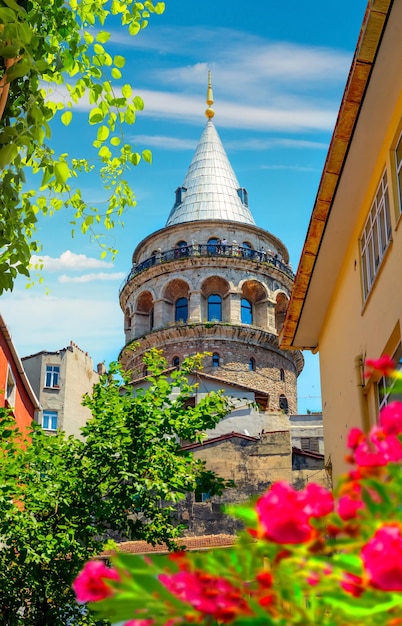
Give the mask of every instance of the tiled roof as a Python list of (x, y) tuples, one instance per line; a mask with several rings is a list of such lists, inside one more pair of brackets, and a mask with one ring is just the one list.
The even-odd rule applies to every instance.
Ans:
[(209, 119), (201, 137), (182, 186), (177, 193), (176, 203), (170, 213), (166, 226), (193, 221), (220, 219), (254, 225), (255, 221), (246, 203), (242, 201), (238, 192), (240, 186), (223, 147), (222, 143), (213, 123)]
[[(210, 548), (229, 547), (235, 544), (237, 536), (222, 534), (215, 535), (195, 536), (183, 537), (178, 540), (178, 543), (182, 543), (186, 550), (205, 550)], [(119, 544), (117, 551), (126, 554), (135, 554), (139, 555), (152, 554), (164, 554), (170, 552), (165, 544), (152, 545), (144, 541), (127, 541)], [(103, 557), (113, 556), (114, 550), (105, 550), (102, 554)]]

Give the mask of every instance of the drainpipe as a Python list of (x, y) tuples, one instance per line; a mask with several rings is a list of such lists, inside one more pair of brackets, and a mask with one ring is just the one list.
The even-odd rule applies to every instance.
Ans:
[(364, 432), (368, 434), (370, 430), (370, 424), (368, 408), (367, 399), (367, 394), (365, 390), (365, 386), (362, 379), (363, 360), (362, 355), (357, 355), (354, 360), (354, 365), (356, 377), (358, 392), (360, 411), (362, 418), (362, 427)]

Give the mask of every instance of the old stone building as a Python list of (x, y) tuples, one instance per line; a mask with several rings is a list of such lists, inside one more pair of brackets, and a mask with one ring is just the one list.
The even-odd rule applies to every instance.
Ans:
[[(216, 450), (222, 458), (220, 471), (249, 483), (243, 494), (257, 493), (281, 476), (271, 471), (281, 456), (282, 477), (290, 479), (292, 465), (288, 415), (297, 413), (297, 378), (303, 367), (303, 357), (299, 351), (285, 352), (278, 347), (278, 339), (294, 278), (289, 262), (288, 250), (277, 237), (256, 225), (249, 207), (247, 191), (238, 182), (212, 120), (212, 91), (209, 79), (206, 113), (208, 120), (182, 185), (176, 189), (174, 203), (164, 228), (152, 233), (137, 245), (132, 258), (132, 267), (120, 290), (120, 303), (124, 316), (126, 344), (119, 355), (124, 367), (132, 371), (134, 387), (146, 374), (142, 360), (144, 353), (152, 347), (162, 348), (169, 365), (175, 368), (186, 356), (206, 352), (210, 354), (204, 361), (204, 368), (198, 379), (199, 395), (215, 389), (222, 389), (236, 401), (235, 410), (208, 435), (208, 440), (197, 453), (205, 458)], [(249, 471), (257, 464), (261, 475), (258, 484), (239, 469), (249, 449), (255, 457)], [(262, 466), (268, 455), (262, 453), (275, 433), (283, 432), (277, 447), (270, 447), (270, 455), (278, 458)], [(212, 519), (201, 529), (205, 532), (218, 532)], [(193, 532), (200, 532), (201, 528), (193, 526)], [(282, 452), (285, 440), (287, 453)], [(267, 440), (265, 433), (273, 433)]]

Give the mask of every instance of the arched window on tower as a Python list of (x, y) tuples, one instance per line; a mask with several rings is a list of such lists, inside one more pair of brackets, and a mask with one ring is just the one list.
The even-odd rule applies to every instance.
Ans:
[(152, 307), (149, 314), (150, 326), (150, 330), (152, 331), (154, 327), (154, 308)]
[(175, 306), (175, 321), (177, 322), (181, 322), (186, 323), (188, 319), (188, 302), (187, 298), (183, 297), (181, 297), (176, 301)]
[(180, 360), (178, 356), (177, 356), (175, 357), (174, 357), (172, 361), (172, 365), (175, 367), (179, 367), (180, 363)]
[(219, 367), (220, 363), (220, 359), (219, 354), (215, 352), (212, 356), (212, 366), (215, 367)]
[(250, 301), (244, 298), (241, 301), (241, 322), (244, 324), (252, 324), (253, 322), (253, 316), (252, 305)]
[(208, 241), (207, 248), (208, 254), (212, 255), (216, 255), (218, 253), (219, 241), (217, 238), (210, 238)]
[(284, 369), (281, 368), (280, 371), (280, 381), (283, 382), (285, 381), (285, 374)]
[(188, 256), (188, 245), (186, 241), (182, 240), (177, 243), (175, 254), (178, 257)]
[(282, 393), (279, 397), (279, 406), (280, 410), (284, 412), (286, 414), (288, 414), (289, 410), (288, 405), (288, 401), (285, 395), (283, 394)]
[(250, 243), (246, 241), (245, 240), (242, 244), (242, 253), (243, 257), (250, 258), (252, 257), (253, 252), (252, 247)]
[(208, 321), (222, 321), (222, 297), (217, 294), (211, 294), (208, 298), (208, 308), (207, 317)]
[(249, 360), (249, 370), (251, 371), (255, 371), (256, 367), (255, 359), (252, 356)]

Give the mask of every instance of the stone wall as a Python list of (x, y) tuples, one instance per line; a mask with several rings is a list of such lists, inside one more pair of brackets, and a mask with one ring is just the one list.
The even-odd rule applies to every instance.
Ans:
[(179, 504), (178, 512), (179, 520), (188, 525), (186, 535), (198, 535), (224, 533), (233, 534), (241, 527), (240, 523), (223, 512), (223, 505), (243, 503), (256, 496), (264, 493), (273, 482), (280, 480), (291, 482), (292, 464), (290, 437), (289, 431), (263, 433), (259, 439), (233, 434), (226, 435), (198, 446), (189, 446), (195, 457), (205, 460), (208, 468), (224, 478), (233, 480), (237, 487), (233, 489), (227, 489), (221, 497), (216, 496), (208, 497), (204, 493), (204, 502), (196, 502), (194, 493), (187, 494), (186, 499)]

